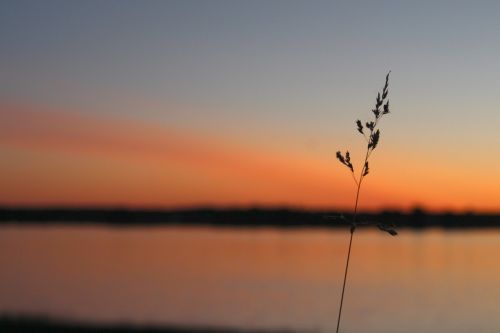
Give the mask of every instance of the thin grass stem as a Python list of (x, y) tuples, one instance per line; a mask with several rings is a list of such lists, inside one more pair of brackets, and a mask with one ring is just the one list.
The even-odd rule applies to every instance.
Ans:
[[(385, 85), (382, 91), (377, 96), (375, 107), (372, 111), (375, 117), (374, 121), (366, 122), (365, 128), (359, 118), (356, 122), (358, 132), (362, 134), (365, 140), (368, 144), (363, 164), (359, 178), (356, 178), (349, 151), (346, 151), (344, 156), (341, 151), (337, 151), (336, 156), (339, 161), (350, 170), (353, 179), (357, 187), (353, 216), (351, 222), (350, 237), (345, 268), (337, 322), (336, 333), (339, 333), (343, 305), (351, 253), (353, 238), (357, 225), (357, 216), (360, 191), (363, 179), (369, 172), (368, 159), (376, 147), (379, 141), (380, 132), (377, 126), (382, 116), (389, 113), (389, 101), (387, 98), (390, 71), (386, 77)], [(376, 225), (383, 231), (387, 232), (393, 236), (398, 234), (392, 227), (380, 223)], [(363, 131), (367, 129), (370, 131)]]
[[(345, 268), (343, 284), (339, 309), (337, 324), (336, 333), (340, 332), (339, 331), (342, 311), (347, 278), (350, 259), (352, 245), (353, 237), (355, 230), (355, 226), (358, 206), (359, 198), (360, 193), (361, 183), (364, 177), (363, 175), (364, 173), (365, 167), (363, 167), (360, 176), (359, 182), (356, 182), (357, 186), (356, 198), (355, 202), (354, 211), (352, 222), (352, 226), (350, 230), (350, 237), (348, 251)], [(368, 158), (368, 150), (365, 159), (365, 163)]]
[(344, 296), (347, 278), (348, 270), (350, 259), (351, 250), (354, 232), (354, 230), (351, 230), (350, 240), (349, 243), (348, 252), (345, 269), (344, 276), (343, 284), (340, 303), (339, 311), (338, 316), (336, 332), (337, 333), (339, 332), (340, 323), (342, 311), (343, 303)]

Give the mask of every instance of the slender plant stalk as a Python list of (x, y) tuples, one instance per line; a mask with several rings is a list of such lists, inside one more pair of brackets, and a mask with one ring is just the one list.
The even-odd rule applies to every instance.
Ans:
[[(355, 201), (354, 210), (352, 221), (352, 225), (350, 231), (350, 237), (348, 251), (345, 268), (344, 275), (342, 290), (339, 309), (337, 324), (336, 333), (339, 332), (343, 303), (344, 296), (346, 284), (349, 265), (352, 245), (353, 237), (355, 230), (355, 226), (359, 199), (361, 184), (364, 177), (363, 174), (366, 171), (364, 166), (360, 175), (359, 182), (354, 178), (357, 185), (356, 197)], [(369, 156), (368, 149), (367, 151), (363, 165), (365, 166)]]
[(340, 332), (339, 331), (343, 303), (344, 295), (346, 285), (348, 270), (350, 258), (352, 243), (353, 238), (354, 230), (352, 230), (350, 236), (350, 238), (348, 252), (345, 268), (343, 284), (340, 302), (338, 317), (337, 324), (336, 333)]
[[(386, 77), (385, 85), (383, 89), (382, 94), (378, 94), (375, 107), (372, 111), (375, 117), (374, 121), (368, 122), (364, 127), (360, 120), (356, 121), (358, 132), (362, 134), (367, 143), (367, 148), (363, 165), (359, 178), (355, 177), (353, 164), (351, 162), (349, 150), (344, 155), (338, 150), (337, 155), (338, 160), (343, 164), (348, 167), (350, 171), (357, 188), (353, 214), (351, 222), (350, 237), (346, 261), (339, 309), (337, 322), (336, 333), (339, 332), (344, 296), (345, 292), (349, 266), (354, 233), (358, 224), (357, 217), (358, 207), (361, 185), (364, 178), (369, 172), (369, 167), (368, 160), (371, 154), (379, 142), (380, 132), (377, 128), (378, 123), (382, 116), (389, 113), (389, 100), (386, 101), (388, 93), (389, 72)], [(398, 233), (390, 226), (389, 226), (380, 223), (376, 225), (383, 231), (385, 231), (394, 236)], [(364, 128), (368, 129), (370, 133), (365, 133)], [(383, 104), (383, 110), (381, 108)]]
[[(355, 231), (355, 227), (351, 227), (350, 233), (350, 237), (348, 251), (345, 268), (344, 275), (342, 290), (339, 309), (337, 324), (336, 333), (340, 332), (339, 331), (341, 317), (345, 290), (346, 284), (349, 265), (352, 245), (353, 237)], [(356, 222), (358, 202), (359, 202), (359, 197), (361, 184), (361, 180), (357, 185), (357, 190), (353, 218), (353, 224)], [(362, 177), (359, 179), (362, 180)]]

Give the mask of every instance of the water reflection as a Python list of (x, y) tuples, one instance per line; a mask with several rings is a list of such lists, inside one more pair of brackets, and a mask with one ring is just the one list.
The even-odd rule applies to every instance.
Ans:
[[(9, 226), (0, 228), (0, 312), (47, 314), (51, 316), (96, 321), (118, 321), (220, 326), (243, 328), (289, 328), (298, 330), (333, 331), (349, 231), (303, 230), (179, 228), (134, 228), (114, 229), (88, 226), (47, 228)], [(500, 233), (496, 231), (474, 231), (446, 232), (436, 230), (419, 233), (403, 230), (396, 239), (380, 232), (364, 231), (356, 234), (343, 318), (343, 332), (491, 332), (500, 327), (500, 318), (496, 315), (500, 302), (500, 266), (497, 253), (500, 249)]]

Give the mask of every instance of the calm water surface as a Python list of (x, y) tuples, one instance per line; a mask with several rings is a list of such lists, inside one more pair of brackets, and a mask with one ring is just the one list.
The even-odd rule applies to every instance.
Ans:
[[(241, 328), (284, 328), (321, 332), (334, 331), (348, 237), (348, 230), (321, 230), (223, 229), (168, 227), (155, 228), (57, 227), (34, 227), (4, 226), (0, 229), (0, 313), (41, 314), (57, 317), (101, 322), (118, 321), (141, 323), (222, 326)], [(369, 230), (355, 234), (350, 274), (344, 307), (343, 332), (415, 333), (430, 332), (498, 332), (500, 326), (500, 231), (461, 231), (447, 232), (435, 230), (422, 232), (402, 231), (397, 238)]]

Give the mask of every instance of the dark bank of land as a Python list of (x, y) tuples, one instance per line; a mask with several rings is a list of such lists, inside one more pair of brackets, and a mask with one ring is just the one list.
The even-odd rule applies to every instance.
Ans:
[[(78, 323), (59, 321), (54, 321), (46, 319), (30, 318), (0, 317), (0, 332), (5, 333), (67, 333), (93, 333), (97, 332), (110, 333), (272, 333), (269, 331), (252, 331), (248, 330), (242, 331), (228, 329), (206, 328), (184, 328), (171, 326), (167, 327), (153, 326), (110, 325), (101, 325)], [(288, 333), (285, 331), (273, 331), (273, 333)]]
[[(318, 227), (329, 228), (346, 226), (346, 222), (338, 216), (343, 215), (348, 220), (351, 214), (333, 211), (315, 211), (284, 209), (211, 209), (147, 210), (91, 208), (24, 208), (0, 207), (0, 223), (35, 224), (43, 225), (64, 224), (103, 224), (117, 226), (174, 225), (200, 225), (250, 227)], [(500, 227), (500, 214), (484, 214), (428, 213), (417, 209), (410, 213), (404, 213), (396, 211), (385, 211), (378, 213), (363, 213), (359, 215), (358, 221), (374, 222), (394, 225), (403, 228), (414, 228), (419, 229), (431, 227), (452, 228), (487, 228)]]

